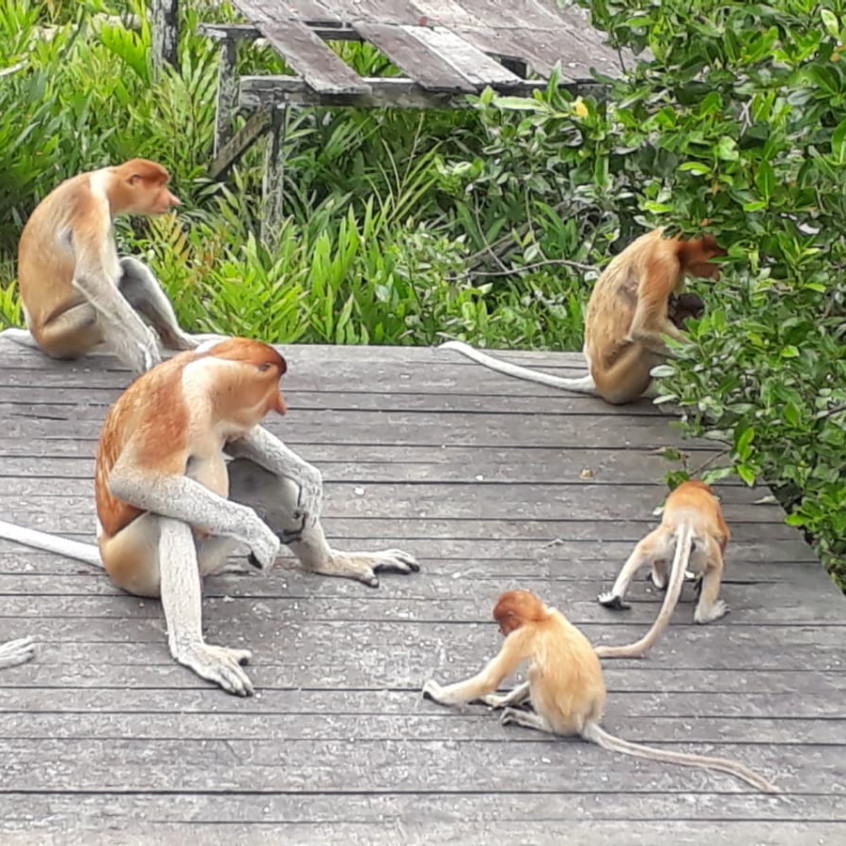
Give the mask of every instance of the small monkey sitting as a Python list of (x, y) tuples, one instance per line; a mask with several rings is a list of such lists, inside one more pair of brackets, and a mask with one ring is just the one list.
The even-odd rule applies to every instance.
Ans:
[[(501, 594), (494, 608), (493, 615), (505, 640), (499, 653), (478, 673), (467, 680), (443, 686), (430, 679), (423, 686), (423, 696), (445, 706), (478, 700), (494, 708), (504, 708), (501, 721), (559, 735), (577, 735), (606, 749), (650, 760), (714, 769), (734, 775), (764, 792), (778, 792), (776, 788), (760, 775), (742, 764), (726, 759), (674, 752), (629, 742), (608, 733), (600, 727), (606, 694), (600, 662), (590, 642), (560, 611), (548, 607), (536, 596), (527, 590), (513, 590)], [(524, 662), (529, 662), (528, 681), (503, 696), (494, 693), (498, 686)], [(529, 700), (534, 712), (514, 708)]]

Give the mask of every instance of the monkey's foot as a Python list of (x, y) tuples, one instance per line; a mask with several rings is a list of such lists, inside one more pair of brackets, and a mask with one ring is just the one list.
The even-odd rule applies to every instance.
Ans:
[(430, 700), (438, 704), (448, 704), (443, 701), (443, 687), (433, 680), (427, 680), (422, 687), (422, 695), (424, 699)]
[(178, 662), (191, 669), (199, 676), (218, 685), (227, 692), (241, 696), (249, 696), (253, 694), (252, 682), (241, 667), (251, 659), (251, 652), (247, 650), (232, 649), (199, 642), (182, 646), (176, 650), (174, 657)]
[(389, 549), (384, 551), (369, 553), (346, 553), (332, 550), (330, 559), (324, 563), (308, 568), (315, 572), (332, 576), (355, 579), (371, 587), (379, 587), (379, 581), (376, 572), (396, 572), (406, 574), (419, 571), (420, 567), (413, 556), (401, 550)]
[(0, 645), (0, 668), (6, 668), (18, 665), (26, 662), (30, 660), (34, 657), (34, 640), (30, 637), (16, 639)]
[(597, 601), (603, 606), (613, 610), (629, 610), (631, 606), (623, 602), (622, 597), (610, 591), (597, 596)]
[(718, 599), (709, 607), (702, 610), (698, 604), (694, 614), (694, 619), (697, 624), (706, 624), (714, 621), (720, 618), (729, 612), (729, 608), (723, 600)]

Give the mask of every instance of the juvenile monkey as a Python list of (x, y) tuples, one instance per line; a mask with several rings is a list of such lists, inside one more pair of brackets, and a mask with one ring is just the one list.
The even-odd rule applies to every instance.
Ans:
[[(241, 666), (251, 658), (248, 651), (206, 644), (201, 629), (201, 577), (221, 571), (236, 542), (241, 541), (251, 549), (251, 561), (262, 570), (273, 564), (283, 540), (306, 567), (315, 572), (356, 579), (374, 587), (379, 585), (375, 571), (390, 570), (406, 573), (420, 570), (413, 557), (397, 549), (371, 553), (344, 553), (329, 548), (319, 520), (322, 492), (321, 474), (257, 424), (268, 411), (286, 412), (278, 381), (287, 368), (283, 357), (271, 347), (258, 341), (237, 338), (180, 354), (150, 370), (131, 385), (110, 409), (101, 433), (95, 468), (99, 555), (96, 548), (0, 522), (0, 536), (104, 566), (116, 585), (135, 595), (161, 598), (167, 624), (170, 652), (177, 661), (231, 693), (250, 696), (253, 685)], [(223, 451), (237, 458), (227, 464)]]
[[(558, 611), (547, 607), (530, 591), (514, 590), (501, 594), (492, 613), (506, 639), (499, 653), (476, 675), (464, 681), (443, 687), (431, 680), (423, 685), (423, 695), (438, 703), (448, 705), (477, 700), (496, 708), (504, 708), (501, 721), (561, 735), (577, 735), (606, 749), (651, 760), (714, 769), (734, 775), (764, 792), (778, 792), (776, 788), (760, 775), (742, 764), (725, 759), (668, 751), (629, 742), (607, 733), (599, 726), (607, 696), (599, 660), (588, 639)], [(528, 681), (505, 695), (493, 694), (501, 682), (525, 661), (529, 661)], [(519, 705), (530, 698), (534, 713), (506, 706)]]
[(651, 370), (669, 354), (663, 336), (682, 339), (681, 327), (687, 318), (700, 313), (701, 299), (680, 294), (686, 275), (719, 279), (719, 268), (710, 262), (711, 258), (727, 255), (710, 234), (689, 241), (662, 237), (663, 229), (657, 229), (638, 238), (611, 261), (597, 280), (589, 301), (585, 321), (584, 353), (590, 373), (580, 378), (560, 378), (501, 361), (458, 341), (445, 342), (440, 348), (453, 349), (496, 371), (530, 381), (577, 392), (598, 395), (613, 405), (633, 402), (645, 393), (651, 382)]
[(167, 189), (169, 174), (162, 165), (139, 158), (118, 165), (80, 174), (63, 182), (42, 200), (26, 223), (19, 242), (18, 261), (18, 281), (28, 331), (14, 328), (0, 334), (26, 346), (36, 346), (54, 358), (77, 358), (103, 343), (138, 374), (160, 362), (157, 335), (165, 346), (179, 350), (193, 349), (199, 343), (181, 330), (168, 299), (150, 269), (132, 257), (118, 258), (112, 228), (113, 219), (120, 214), (159, 215), (181, 202)]
[[(698, 480), (689, 480), (679, 485), (666, 500), (660, 526), (639, 542), (621, 570), (611, 591), (599, 595), (597, 599), (600, 604), (616, 610), (626, 609), (623, 599), (632, 577), (643, 565), (652, 564), (652, 582), (660, 589), (667, 588), (660, 612), (649, 632), (636, 642), (619, 647), (597, 646), (597, 655), (610, 658), (641, 657), (652, 647), (668, 624), (680, 596), (686, 572), (690, 569), (701, 578), (699, 599), (694, 615), (695, 622), (704, 624), (716, 620), (727, 613), (729, 607), (718, 598), (724, 564), (723, 556), (730, 537), (730, 531), (724, 520), (719, 502), (708, 485)], [(668, 581), (665, 566), (673, 558)]]

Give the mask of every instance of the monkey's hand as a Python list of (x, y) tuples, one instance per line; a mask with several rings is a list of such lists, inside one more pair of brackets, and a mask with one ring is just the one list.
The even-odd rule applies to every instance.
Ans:
[(16, 639), (0, 645), (0, 668), (6, 668), (27, 662), (34, 657), (34, 640), (30, 637)]
[(260, 569), (265, 569), (271, 566), (278, 556), (281, 546), (280, 539), (272, 529), (251, 509), (244, 508), (252, 516), (242, 538), (247, 543), (251, 550), (249, 558), (251, 564)]
[(175, 660), (194, 671), (199, 676), (218, 685), (227, 692), (239, 696), (249, 696), (253, 694), (252, 682), (241, 667), (251, 659), (251, 652), (247, 650), (231, 649), (195, 641), (188, 641), (176, 645), (172, 652)]
[(139, 340), (130, 345), (130, 349), (129, 353), (131, 360), (129, 363), (132, 369), (137, 375), (141, 375), (154, 367), (161, 362), (161, 355), (158, 346), (155, 333), (150, 328), (145, 326), (146, 336), (143, 340)]

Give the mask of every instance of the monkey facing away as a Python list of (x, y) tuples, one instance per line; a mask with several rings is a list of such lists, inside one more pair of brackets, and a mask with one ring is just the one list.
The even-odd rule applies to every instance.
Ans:
[[(589, 640), (557, 610), (548, 608), (530, 591), (514, 590), (501, 594), (492, 613), (506, 639), (499, 653), (476, 675), (466, 680), (443, 687), (430, 679), (423, 685), (423, 696), (441, 704), (448, 705), (477, 700), (496, 708), (504, 708), (501, 721), (560, 735), (577, 735), (606, 749), (650, 760), (714, 769), (736, 776), (759, 790), (770, 793), (778, 792), (777, 788), (757, 773), (742, 764), (725, 759), (663, 750), (626, 741), (607, 733), (600, 726), (606, 695), (600, 662)], [(526, 661), (530, 662), (527, 682), (504, 695), (493, 694), (502, 681)], [(534, 713), (510, 707), (530, 700)]]
[[(641, 657), (651, 648), (668, 624), (680, 597), (686, 572), (691, 569), (701, 579), (699, 600), (694, 615), (695, 622), (704, 624), (718, 619), (727, 613), (728, 607), (719, 597), (724, 562), (723, 556), (730, 537), (730, 531), (724, 520), (719, 502), (708, 485), (698, 480), (690, 480), (682, 483), (667, 497), (660, 526), (639, 542), (621, 570), (611, 590), (596, 597), (601, 605), (617, 610), (629, 608), (622, 602), (633, 575), (644, 565), (651, 564), (653, 584), (667, 591), (659, 613), (649, 632), (636, 642), (623, 646), (597, 646), (596, 651), (599, 656), (612, 658)], [(666, 567), (672, 561), (668, 580)]]
[(84, 173), (64, 181), (41, 201), (26, 223), (18, 246), (18, 282), (28, 330), (11, 328), (1, 334), (21, 344), (35, 346), (54, 358), (76, 358), (103, 344), (137, 373), (143, 373), (161, 360), (156, 336), (168, 347), (178, 350), (194, 349), (198, 342), (180, 329), (170, 303), (150, 269), (132, 257), (118, 258), (112, 228), (113, 219), (120, 214), (159, 215), (181, 202), (167, 189), (169, 174), (160, 164), (137, 158), (119, 165)]
[(686, 275), (718, 280), (719, 268), (709, 260), (726, 254), (711, 235), (686, 240), (662, 237), (663, 229), (657, 229), (639, 237), (611, 261), (598, 278), (589, 301), (586, 315), (584, 353), (590, 372), (582, 378), (557, 377), (501, 361), (462, 342), (449, 341), (441, 345), (441, 349), (453, 349), (498, 372), (558, 388), (598, 395), (613, 405), (632, 402), (644, 394), (651, 383), (651, 370), (669, 354), (663, 336), (683, 339), (681, 328), (687, 318), (701, 314), (703, 307), (700, 297), (680, 293)]
[[(102, 429), (95, 468), (99, 548), (0, 522), (0, 536), (104, 566), (115, 584), (134, 595), (161, 598), (167, 625), (170, 651), (176, 660), (231, 693), (249, 696), (253, 686), (241, 665), (250, 659), (250, 652), (206, 644), (201, 629), (201, 578), (225, 569), (227, 556), (239, 540), (250, 548), (252, 563), (263, 569), (274, 563), (282, 540), (310, 571), (355, 579), (378, 587), (377, 571), (415, 572), (420, 569), (413, 557), (399, 550), (350, 554), (329, 548), (319, 520), (323, 485), (320, 473), (258, 424), (268, 411), (286, 412), (278, 382), (287, 365), (276, 349), (257, 341), (236, 338), (174, 356), (137, 379), (112, 406)], [(235, 459), (226, 462), (224, 450)]]

